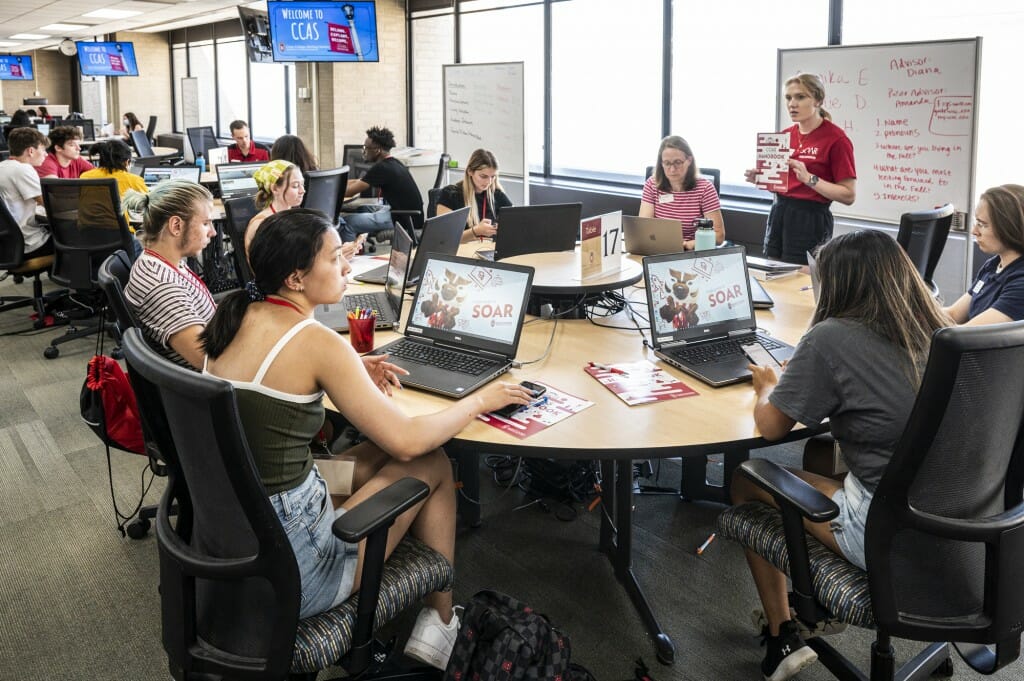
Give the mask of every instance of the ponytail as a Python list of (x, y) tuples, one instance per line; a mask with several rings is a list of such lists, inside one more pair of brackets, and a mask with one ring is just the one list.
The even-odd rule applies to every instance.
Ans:
[(254, 300), (249, 292), (249, 285), (246, 289), (233, 292), (220, 301), (214, 315), (200, 334), (199, 339), (205, 353), (211, 358), (216, 359), (221, 355), (234, 339), (241, 325), (249, 306)]

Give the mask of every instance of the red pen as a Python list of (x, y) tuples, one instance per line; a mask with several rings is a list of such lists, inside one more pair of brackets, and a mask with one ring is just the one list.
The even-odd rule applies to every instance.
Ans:
[(628, 373), (623, 370), (596, 362), (590, 361), (588, 363), (590, 367), (595, 368), (615, 374), (624, 375), (628, 375)]

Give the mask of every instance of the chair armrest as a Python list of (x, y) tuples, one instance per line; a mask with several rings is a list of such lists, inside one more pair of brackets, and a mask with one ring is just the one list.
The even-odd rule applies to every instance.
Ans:
[(420, 209), (396, 209), (392, 208), (390, 212), (393, 215), (398, 215), (402, 216), (407, 215), (411, 216), (422, 215), (423, 211)]
[(770, 461), (763, 459), (753, 459), (742, 463), (738, 470), (760, 487), (769, 492), (780, 506), (785, 505), (796, 509), (804, 518), (817, 523), (824, 522), (835, 518), (839, 512), (838, 506), (830, 499), (812, 486), (789, 471)]
[(398, 516), (429, 495), (429, 487), (423, 482), (413, 478), (403, 478), (375, 494), (354, 508), (348, 511), (334, 522), (332, 529), (335, 536), (349, 543), (357, 543), (376, 530), (390, 526)]

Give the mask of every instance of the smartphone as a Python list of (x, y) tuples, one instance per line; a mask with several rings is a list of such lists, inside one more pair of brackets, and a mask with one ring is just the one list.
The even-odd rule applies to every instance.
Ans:
[[(536, 400), (542, 396), (546, 391), (546, 386), (528, 381), (521, 381), (520, 385), (526, 389), (531, 393), (531, 400)], [(522, 405), (512, 403), (491, 413), (508, 418), (520, 410), (528, 407), (530, 405)]]
[(753, 343), (745, 344), (741, 346), (744, 352), (753, 364), (764, 367), (772, 367), (778, 374), (782, 369), (781, 365), (760, 343), (754, 342)]

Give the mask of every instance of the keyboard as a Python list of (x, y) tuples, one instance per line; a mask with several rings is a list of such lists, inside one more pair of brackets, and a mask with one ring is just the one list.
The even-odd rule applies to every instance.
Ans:
[(395, 323), (391, 309), (385, 308), (380, 308), (378, 295), (371, 294), (361, 294), (347, 295), (343, 298), (347, 311), (353, 311), (357, 308), (367, 309), (371, 309), (379, 322)]
[[(734, 359), (738, 356), (744, 356), (742, 345), (749, 343), (752, 339), (748, 337), (744, 339), (726, 339), (708, 342), (690, 346), (671, 348), (670, 353), (679, 359), (691, 365), (696, 365)], [(769, 337), (758, 334), (753, 339), (760, 343), (766, 350), (770, 351), (785, 346)]]
[(490, 369), (496, 369), (502, 364), (495, 360), (467, 354), (421, 343), (406, 341), (400, 341), (388, 348), (389, 355), (405, 360), (433, 366), (446, 370), (472, 375), (479, 375)]

